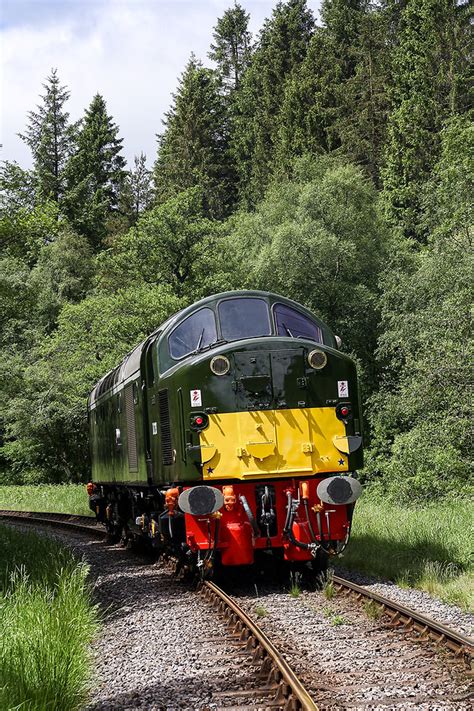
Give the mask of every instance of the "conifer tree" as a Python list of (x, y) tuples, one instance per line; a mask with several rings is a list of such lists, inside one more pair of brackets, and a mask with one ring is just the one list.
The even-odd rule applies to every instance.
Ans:
[(213, 35), (214, 42), (208, 55), (217, 65), (217, 72), (221, 80), (226, 93), (230, 94), (239, 87), (242, 76), (250, 60), (251, 48), (251, 35), (248, 29), (249, 15), (239, 3), (235, 2), (233, 7), (227, 10), (222, 17), (218, 19)]
[(68, 191), (65, 202), (67, 214), (77, 232), (88, 237), (94, 250), (100, 249), (107, 232), (107, 222), (118, 210), (120, 193), (125, 175), (125, 160), (121, 154), (123, 139), (118, 138), (118, 127), (107, 113), (106, 103), (101, 95), (96, 94), (85, 114), (77, 139), (77, 149), (66, 167)]
[(131, 225), (135, 224), (142, 213), (152, 207), (154, 196), (154, 192), (152, 182), (152, 171), (147, 168), (146, 161), (146, 155), (142, 152), (139, 156), (135, 156), (134, 161), (134, 169), (128, 172), (125, 179), (121, 197), (121, 209), (128, 218)]
[(280, 172), (288, 173), (295, 156), (310, 153), (328, 152), (339, 149), (350, 159), (367, 167), (372, 177), (377, 178), (384, 139), (384, 127), (387, 110), (386, 84), (387, 76), (385, 15), (379, 10), (372, 9), (368, 0), (324, 0), (321, 13), (324, 24), (312, 37), (306, 58), (298, 71), (287, 84), (281, 114), (276, 165)]
[(314, 19), (306, 4), (306, 0), (290, 0), (277, 4), (270, 19), (266, 21), (260, 34), (259, 41), (250, 65), (244, 76), (236, 98), (236, 118), (232, 142), (239, 179), (239, 191), (242, 202), (249, 206), (255, 205), (262, 196), (272, 176), (274, 152), (278, 131), (278, 120), (286, 83), (304, 60), (314, 27)]
[(37, 111), (30, 111), (28, 115), (29, 121), (25, 133), (18, 136), (30, 147), (33, 156), (38, 198), (42, 200), (50, 199), (59, 202), (64, 194), (64, 167), (72, 151), (77, 124), (70, 124), (69, 119), (69, 114), (63, 107), (71, 94), (65, 86), (61, 86), (56, 69), (52, 69), (51, 73), (43, 85), (45, 92), (41, 97), (42, 103), (37, 106)]
[(158, 154), (154, 169), (155, 187), (158, 203), (162, 203), (191, 187), (200, 186), (203, 190), (205, 215), (219, 219), (227, 215), (234, 199), (234, 176), (229, 153), (225, 102), (219, 91), (219, 84), (214, 72), (203, 67), (193, 54), (190, 59), (180, 79), (177, 93), (173, 95), (173, 104), (164, 121), (165, 130), (158, 138)]
[(423, 241), (425, 237), (421, 224), (423, 187), (439, 154), (439, 133), (444, 122), (458, 110), (463, 108), (463, 92), (458, 91), (465, 81), (467, 59), (463, 46), (468, 20), (464, 6), (458, 6), (457, 0), (407, 0), (400, 15), (398, 30), (398, 42), (393, 51), (391, 96), (392, 108), (388, 123), (388, 137), (383, 182), (387, 212), (393, 223), (401, 227), (406, 235)]

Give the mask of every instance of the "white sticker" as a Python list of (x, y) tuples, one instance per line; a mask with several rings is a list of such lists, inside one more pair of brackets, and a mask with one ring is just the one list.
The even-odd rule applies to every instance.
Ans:
[(342, 381), (338, 381), (338, 394), (339, 398), (345, 398), (349, 396), (349, 394), (348, 381), (344, 380)]
[(194, 407), (202, 407), (202, 403), (201, 390), (197, 389), (190, 391), (191, 406)]
[(155, 435), (157, 434), (157, 422), (152, 422), (152, 434)]

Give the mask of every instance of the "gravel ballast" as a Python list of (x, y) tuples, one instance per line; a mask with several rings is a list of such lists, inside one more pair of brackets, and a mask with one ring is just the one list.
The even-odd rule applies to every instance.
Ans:
[[(71, 546), (90, 563), (95, 597), (103, 611), (104, 623), (101, 635), (95, 644), (96, 676), (90, 702), (85, 711), (192, 709), (198, 711), (213, 710), (224, 706), (245, 707), (251, 698), (233, 693), (254, 685), (252, 668), (244, 653), (240, 656), (224, 624), (197, 594), (175, 579), (170, 571), (148, 558), (97, 540), (89, 541), (82, 534), (48, 529), (48, 533)], [(304, 591), (295, 599), (280, 587), (260, 585), (228, 590), (269, 636), (301, 678), (321, 709), (429, 709), (471, 709), (464, 668), (445, 658), (432, 647), (408, 639), (403, 631), (388, 628), (383, 619), (369, 619), (360, 604), (341, 596), (327, 599), (323, 592)], [(408, 606), (417, 606), (405, 596), (401, 601)], [(360, 577), (353, 581), (364, 585)], [(399, 589), (404, 593), (419, 592)]]
[(341, 577), (406, 606), (436, 621), (441, 623), (462, 634), (473, 636), (474, 632), (474, 614), (465, 611), (455, 605), (451, 605), (431, 596), (426, 592), (410, 588), (402, 588), (395, 584), (387, 581), (382, 581), (376, 578), (358, 573), (344, 568), (335, 567), (334, 572)]
[(237, 598), (279, 648), (317, 702), (321, 709), (420, 709), (424, 710), (443, 709), (457, 710), (473, 708), (468, 683), (463, 666), (449, 661), (431, 645), (417, 642), (402, 630), (388, 627), (385, 618), (369, 619), (361, 604), (343, 595), (328, 599), (323, 592), (302, 591), (296, 598), (273, 587), (262, 586), (257, 599), (254, 593), (241, 591)]

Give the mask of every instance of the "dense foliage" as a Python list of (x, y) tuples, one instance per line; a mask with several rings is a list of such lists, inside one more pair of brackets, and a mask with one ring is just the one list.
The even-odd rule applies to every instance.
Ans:
[(0, 399), (1, 455), (5, 481), (78, 481), (88, 477), (86, 396), (94, 382), (170, 313), (203, 295), (230, 288), (263, 288), (290, 295), (320, 314), (343, 339), (345, 349), (358, 360), (363, 385), (369, 453), (365, 476), (378, 490), (409, 500), (468, 491), (469, 483), (469, 357), (472, 352), (469, 316), (472, 263), (472, 128), (468, 109), (469, 23), (467, 3), (454, 0), (323, 0), (319, 26), (304, 0), (279, 1), (254, 42), (249, 32), (247, 11), (237, 2), (216, 21), (207, 67), (191, 54), (158, 137), (158, 154), (152, 170), (142, 154), (127, 172), (118, 128), (101, 95), (94, 96), (79, 123), (71, 123), (66, 109), (69, 92), (53, 69), (36, 110), (29, 113), (23, 137), (33, 152), (32, 171), (5, 162), (1, 168), (0, 240), (0, 316), (1, 322)]

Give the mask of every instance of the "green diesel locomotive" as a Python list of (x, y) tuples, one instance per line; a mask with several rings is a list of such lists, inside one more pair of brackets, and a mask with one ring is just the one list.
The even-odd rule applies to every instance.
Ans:
[(338, 350), (338, 339), (321, 320), (301, 305), (283, 297), (262, 291), (237, 291), (210, 296), (172, 316), (125, 357), (122, 362), (95, 385), (88, 402), (93, 476), (88, 488), (92, 508), (114, 538), (146, 538), (160, 551), (171, 553), (184, 565), (207, 576), (218, 561), (222, 566), (248, 565), (269, 556), (288, 561), (320, 565), (329, 554), (339, 553), (348, 542), (353, 506), (362, 489), (354, 473), (363, 465), (360, 407), (355, 363)]

